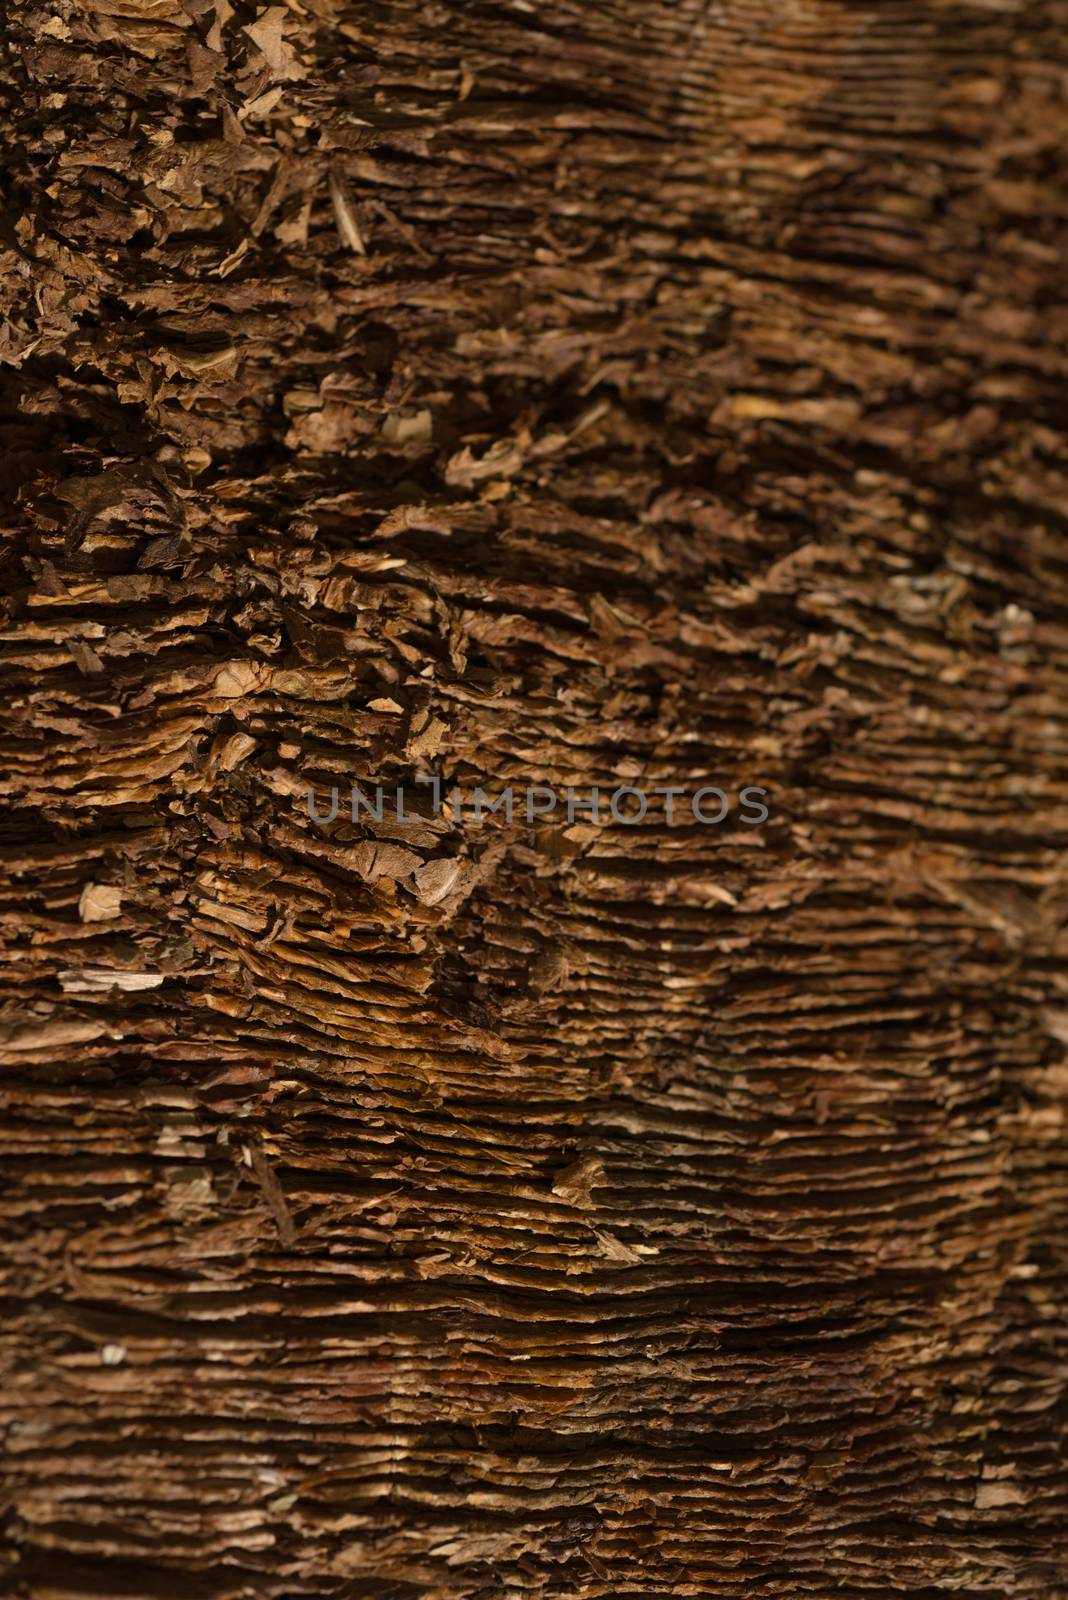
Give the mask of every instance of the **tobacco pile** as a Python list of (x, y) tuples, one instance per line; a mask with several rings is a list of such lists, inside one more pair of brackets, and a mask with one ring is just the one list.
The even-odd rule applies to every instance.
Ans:
[[(1068, 4), (809, 0), (455, 1), (12, 0), (5, 15), (1, 255), (4, 628), (1, 1391), (4, 1599), (602, 1600), (1068, 1596), (1068, 1158), (1068, 546), (1066, 538)], [(463, 786), (765, 786), (766, 824), (669, 825), (660, 799), (640, 823), (449, 819), (311, 822), (306, 791), (408, 783), (420, 772)]]

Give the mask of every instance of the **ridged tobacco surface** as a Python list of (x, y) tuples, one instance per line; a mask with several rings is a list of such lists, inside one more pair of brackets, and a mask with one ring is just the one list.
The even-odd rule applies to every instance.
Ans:
[[(4, 538), (0, 1271), (3, 1600), (659, 1600), (987, 1600), (1066, 1597), (1068, 726), (1066, 4), (947, 3), (295, 0), (55, 0), (7, 6), (0, 252)], [(309, 819), (306, 792), (394, 790), (434, 771), (463, 790), (766, 789), (767, 821), (669, 822), (661, 798), (639, 820), (492, 815)]]

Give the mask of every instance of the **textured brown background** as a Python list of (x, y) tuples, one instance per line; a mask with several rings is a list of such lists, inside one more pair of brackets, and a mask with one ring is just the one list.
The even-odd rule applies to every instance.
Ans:
[[(5, 555), (2, 1102), (4, 1599), (655, 1600), (873, 1600), (1068, 1596), (1068, 1159), (1068, 545), (1066, 534), (1068, 4), (1039, 3), (412, 3), (62, 0), (7, 8), (0, 274)], [(655, 808), (641, 826), (311, 827), (305, 786), (400, 780), (430, 767), (463, 782), (766, 784), (773, 816), (765, 828), (668, 828)]]

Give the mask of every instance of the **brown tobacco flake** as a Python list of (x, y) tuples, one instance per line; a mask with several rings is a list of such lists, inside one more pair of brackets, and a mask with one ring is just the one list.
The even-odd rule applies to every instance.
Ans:
[(73, 638), (65, 641), (66, 646), (82, 674), (88, 676), (101, 675), (105, 670), (103, 662), (98, 654), (85, 640)]
[(294, 1220), (280, 1183), (263, 1150), (257, 1142), (244, 1145), (245, 1156), (259, 1183), (278, 1229), (279, 1236), (284, 1246), (288, 1248), (296, 1244), (298, 1235)]
[(212, 87), (219, 72), (224, 67), (224, 59), (219, 52), (206, 48), (194, 37), (188, 37), (186, 41), (186, 50), (189, 69), (191, 86), (195, 94), (200, 95)]
[(289, 80), (298, 79), (305, 75), (304, 68), (300, 64), (292, 47), (283, 39), (283, 28), (293, 15), (287, 6), (271, 6), (260, 12), (255, 23), (244, 27), (243, 31), (257, 46), (275, 75)]
[(78, 909), (81, 920), (87, 922), (107, 921), (120, 915), (122, 904), (122, 891), (119, 887), (108, 885), (90, 883), (85, 886), (80, 896)]
[(356, 218), (350, 194), (344, 180), (337, 171), (332, 169), (329, 175), (329, 188), (338, 234), (344, 247), (360, 255), (366, 255), (366, 248)]
[(591, 1197), (593, 1188), (604, 1178), (604, 1165), (597, 1156), (585, 1156), (555, 1174), (552, 1186), (552, 1193), (578, 1207), (588, 1208), (592, 1203)]
[(50, 561), (43, 561), (38, 582), (38, 593), (52, 598), (69, 597), (70, 591), (66, 583)]
[(464, 872), (463, 862), (445, 859), (432, 861), (414, 871), (413, 880), (417, 896), (423, 904), (434, 905), (440, 902), (456, 888)]

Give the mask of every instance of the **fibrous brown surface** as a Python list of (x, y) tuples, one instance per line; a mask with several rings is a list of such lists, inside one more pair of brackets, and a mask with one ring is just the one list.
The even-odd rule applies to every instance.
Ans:
[[(1068, 1596), (1067, 1240), (1068, 566), (1066, 522), (1068, 6), (1061, 0), (406, 3), (56, 0), (8, 6), (1, 257), (5, 548), (2, 1101), (4, 1599), (375, 1600), (807, 1600)], [(669, 825), (659, 799), (642, 821), (310, 822), (305, 792), (401, 782), (432, 771), (461, 784), (766, 786), (765, 825)]]

